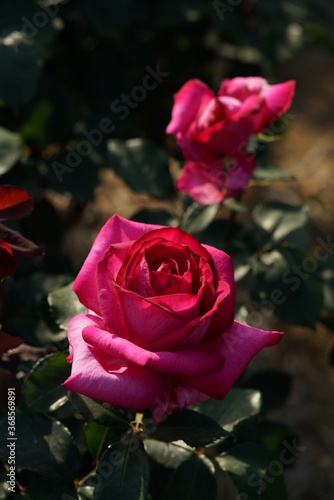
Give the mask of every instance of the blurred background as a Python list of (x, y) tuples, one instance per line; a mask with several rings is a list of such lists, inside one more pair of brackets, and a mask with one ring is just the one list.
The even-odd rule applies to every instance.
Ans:
[[(52, 0), (39, 3), (32, 0), (0, 0), (0, 171), (2, 184), (14, 184), (28, 190), (34, 196), (35, 208), (31, 217), (11, 225), (45, 249), (45, 257), (19, 265), (16, 284), (8, 287), (4, 312), (7, 331), (21, 336), (37, 350), (33, 353), (17, 354), (11, 361), (18, 363), (21, 355), (33, 359), (50, 349), (55, 333), (43, 318), (44, 298), (49, 291), (66, 283), (75, 276), (103, 223), (114, 213), (139, 220), (159, 220), (182, 215), (182, 195), (175, 193), (174, 182), (183, 161), (174, 139), (165, 135), (173, 103), (173, 95), (189, 78), (200, 78), (217, 92), (222, 79), (238, 76), (260, 75), (274, 83), (292, 79), (297, 81), (295, 100), (285, 119), (287, 125), (283, 140), (269, 145), (267, 159), (293, 175), (289, 181), (253, 182), (243, 195), (243, 202), (252, 207), (261, 200), (274, 200), (294, 204), (308, 203), (310, 210), (309, 230), (313, 241), (320, 236), (327, 240), (334, 233), (334, 34), (334, 4), (329, 0), (232, 0), (218, 1), (184, 0)], [(270, 418), (291, 428), (305, 448), (291, 468), (284, 471), (290, 500), (322, 500), (334, 498), (334, 426), (333, 315), (318, 323), (314, 329), (286, 324), (271, 315), (263, 327), (284, 330), (284, 340), (276, 349), (264, 352), (251, 364), (250, 371), (278, 369), (290, 376), (289, 394), (284, 404), (270, 414)], [(333, 305), (334, 296), (327, 296), (328, 303)]]

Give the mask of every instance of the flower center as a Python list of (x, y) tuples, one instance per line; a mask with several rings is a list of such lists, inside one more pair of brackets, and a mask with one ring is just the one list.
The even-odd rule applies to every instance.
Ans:
[(157, 269), (158, 272), (163, 272), (168, 274), (179, 275), (179, 268), (177, 262), (173, 259), (169, 259), (166, 261), (162, 261), (158, 268)]

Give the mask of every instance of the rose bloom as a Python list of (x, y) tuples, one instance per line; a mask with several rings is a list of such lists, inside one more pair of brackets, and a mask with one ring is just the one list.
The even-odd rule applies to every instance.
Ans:
[(236, 77), (238, 78), (223, 80), (217, 96), (206, 84), (197, 79), (188, 80), (174, 96), (174, 103), (171, 120), (167, 127), (166, 132), (176, 136), (180, 147), (186, 159), (201, 162), (215, 161), (226, 155), (231, 156), (243, 153), (251, 134), (256, 134), (268, 130), (282, 114), (288, 110), (293, 98), (295, 87), (295, 81), (289, 81), (271, 86), (265, 79), (259, 77)]
[(235, 293), (232, 259), (223, 252), (207, 245), (202, 245), (190, 235), (178, 228), (164, 227), (129, 221), (114, 215), (100, 231), (86, 260), (74, 283), (73, 289), (88, 311), (75, 317), (70, 321), (68, 335), (70, 347), (71, 376), (63, 383), (68, 389), (105, 402), (135, 409), (151, 409), (157, 423), (165, 413), (212, 398), (222, 399), (254, 356), (264, 347), (276, 344), (281, 340), (281, 333), (264, 331), (234, 321)]

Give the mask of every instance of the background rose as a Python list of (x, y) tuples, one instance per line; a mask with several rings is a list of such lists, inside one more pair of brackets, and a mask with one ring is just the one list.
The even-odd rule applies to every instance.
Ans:
[(278, 343), (282, 335), (278, 332), (266, 332), (234, 321), (235, 293), (231, 258), (223, 252), (200, 243), (181, 229), (137, 223), (113, 216), (101, 230), (74, 284), (73, 288), (80, 300), (89, 310), (87, 314), (75, 316), (70, 322), (68, 335), (71, 348), (69, 360), (73, 362), (71, 375), (63, 384), (69, 389), (106, 402), (138, 409), (150, 408), (158, 421), (167, 409), (181, 408), (212, 397), (222, 399), (255, 354), (264, 347)]
[(166, 129), (167, 134), (175, 134), (179, 145), (186, 159), (202, 162), (208, 162), (220, 159), (225, 155), (232, 156), (243, 152), (251, 134), (260, 132), (269, 127), (285, 112), (289, 109), (294, 94), (295, 82), (291, 81), (275, 85), (269, 85), (267, 81), (259, 77), (238, 77), (233, 79), (223, 81), (217, 96), (206, 84), (197, 79), (188, 80), (174, 97), (175, 101), (172, 112), (172, 118)]

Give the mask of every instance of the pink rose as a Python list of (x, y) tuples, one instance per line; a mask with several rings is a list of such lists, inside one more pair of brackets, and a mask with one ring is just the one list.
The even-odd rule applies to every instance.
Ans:
[(191, 161), (188, 161), (183, 168), (181, 176), (177, 181), (176, 186), (178, 190), (187, 192), (191, 198), (204, 205), (210, 205), (216, 203), (220, 203), (226, 198), (236, 196), (248, 182), (255, 167), (255, 159), (250, 153), (237, 156), (233, 159), (226, 157), (223, 159), (209, 164)]
[(232, 261), (229, 256), (213, 247), (202, 245), (191, 236), (178, 228), (164, 227), (129, 221), (114, 215), (101, 230), (72, 287), (80, 300), (88, 309), (87, 313), (75, 316), (69, 325), (70, 360), (73, 364), (71, 375), (64, 384), (68, 389), (105, 402), (137, 409), (151, 409), (156, 420), (160, 420), (165, 412), (206, 400), (210, 397), (223, 398), (253, 357), (264, 347), (278, 343), (281, 337), (280, 332), (266, 332), (234, 321), (235, 295)]
[(220, 159), (225, 155), (230, 156), (243, 153), (250, 135), (264, 130), (269, 127), (285, 112), (289, 109), (294, 94), (295, 82), (291, 81), (275, 85), (269, 85), (267, 81), (259, 77), (239, 77), (223, 81), (217, 96), (208, 86), (196, 78), (185, 83), (176, 95), (172, 113), (172, 118), (166, 129), (166, 133), (176, 135), (180, 147), (186, 159), (201, 162), (208, 162)]

